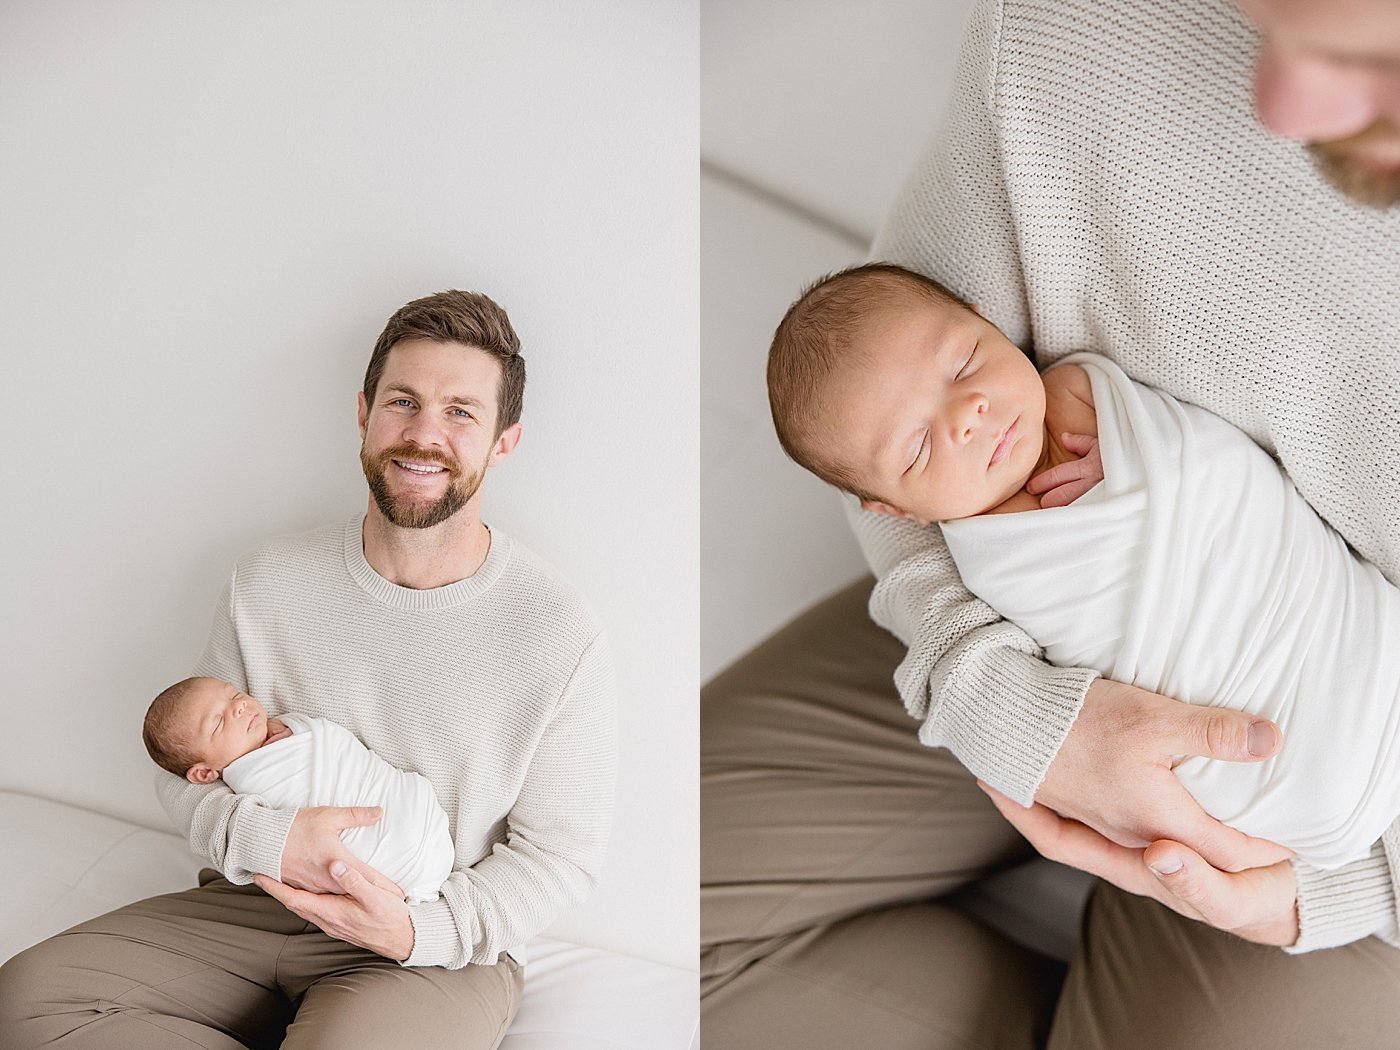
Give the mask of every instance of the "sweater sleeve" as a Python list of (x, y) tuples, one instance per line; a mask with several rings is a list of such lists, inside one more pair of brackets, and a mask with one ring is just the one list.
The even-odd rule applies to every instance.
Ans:
[(1367, 857), (1335, 870), (1323, 871), (1298, 862), (1294, 863), (1298, 897), (1299, 939), (1285, 951), (1296, 954), (1343, 945), (1373, 934), (1400, 948), (1396, 916), (1396, 890), (1393, 873), (1400, 850), (1400, 825), (1392, 825)]
[(536, 747), (517, 798), (508, 815), (506, 839), (469, 869), (454, 871), (444, 884), (439, 899), (409, 907), (415, 935), (413, 952), (403, 965), (459, 968), (469, 963), (493, 964), (502, 951), (522, 945), (552, 922), (565, 908), (584, 899), (597, 885), (611, 822), (616, 762), (615, 689), (610, 661), (602, 637), (595, 637), (581, 656)]
[[(209, 785), (195, 785), (162, 769), (157, 771), (156, 794), (178, 830), (187, 837), (194, 852), (204, 857), (233, 884), (249, 884), (258, 872), (280, 880), (280, 864), (282, 849), (297, 811), (273, 809), (260, 796), (235, 794), (221, 780)], [(235, 569), (216, 608), (209, 639), (193, 674), (225, 680), (246, 691), (248, 684), (236, 628), (234, 609), (237, 574)]]
[[(1020, 803), (1029, 805), (1073, 722), (1096, 671), (1049, 666), (1032, 639), (965, 590), (937, 527), (922, 527), (854, 508), (849, 512), (857, 539), (878, 580), (870, 602), (871, 617), (910, 647), (896, 674), (896, 685), (909, 712), (921, 721), (920, 738), (924, 744), (946, 746), (974, 773)], [(931, 275), (974, 303), (1016, 343), (1029, 345), (1029, 314), (1012, 211), (1003, 176), (995, 123), (997, 43), (1002, 9), (995, 0), (982, 0), (974, 10), (964, 39), (949, 111), (900, 197), (873, 249), (874, 258), (896, 262)]]

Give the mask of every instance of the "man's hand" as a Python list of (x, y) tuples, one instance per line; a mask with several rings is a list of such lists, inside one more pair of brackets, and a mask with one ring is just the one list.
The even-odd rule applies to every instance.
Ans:
[(1277, 753), (1282, 736), (1271, 722), (1235, 710), (1189, 705), (1130, 685), (1100, 679), (1091, 684), (1081, 710), (1035, 797), (1037, 801), (1062, 816), (1086, 825), (1118, 845), (1141, 849), (1161, 839), (1187, 845), (1215, 868), (1231, 872), (1278, 863), (1293, 854), (1272, 842), (1248, 836), (1209, 817), (1172, 772), (1174, 756), (1201, 756), (1230, 761), (1258, 761)]
[(1296, 903), (1296, 882), (1291, 863), (1285, 861), (1232, 873), (1215, 869), (1187, 846), (1161, 839), (1144, 850), (1117, 845), (1081, 823), (1058, 816), (1042, 804), (1026, 809), (988, 786), (978, 782), (1004, 815), (1042, 855), (1096, 875), (1132, 893), (1153, 897), (1179, 913), (1257, 943), (1284, 947), (1296, 943), (1299, 931)]
[(414, 931), (407, 905), (400, 894), (373, 884), (356, 871), (338, 861), (329, 866), (328, 876), (337, 888), (329, 893), (313, 893), (294, 888), (260, 874), (254, 877), (257, 885), (303, 919), (310, 921), (330, 936), (361, 947), (392, 960), (402, 962), (411, 955), (414, 944)]
[(1104, 474), (1098, 440), (1090, 435), (1067, 433), (1061, 435), (1061, 443), (1065, 449), (1076, 454), (1081, 458), (1051, 468), (1031, 478), (1026, 485), (1026, 491), (1033, 495), (1039, 495), (1041, 508), (1067, 506), (1103, 480)]
[(369, 882), (402, 898), (404, 894), (398, 886), (354, 856), (341, 839), (341, 831), (349, 828), (374, 825), (382, 818), (382, 809), (375, 807), (313, 807), (298, 810), (283, 847), (280, 874), (284, 884), (316, 893), (327, 894), (344, 894), (340, 883), (327, 874), (335, 861), (343, 862)]

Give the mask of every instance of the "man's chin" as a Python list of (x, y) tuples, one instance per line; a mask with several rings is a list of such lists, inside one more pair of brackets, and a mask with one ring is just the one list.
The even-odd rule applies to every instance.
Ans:
[(454, 500), (440, 500), (434, 503), (425, 505), (406, 504), (401, 501), (391, 501), (387, 505), (382, 502), (378, 503), (379, 509), (389, 523), (399, 528), (420, 530), (434, 527), (448, 520), (465, 506), (465, 502)]
[(1382, 167), (1363, 162), (1349, 152), (1332, 143), (1311, 143), (1307, 148), (1320, 173), (1331, 185), (1356, 203), (1373, 208), (1384, 209), (1400, 204), (1400, 167)]

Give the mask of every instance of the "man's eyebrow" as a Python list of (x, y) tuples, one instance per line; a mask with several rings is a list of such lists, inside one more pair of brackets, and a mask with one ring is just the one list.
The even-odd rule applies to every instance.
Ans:
[(448, 403), (468, 405), (479, 408), (485, 408), (485, 403), (478, 398), (470, 395), (450, 395), (445, 399)]
[[(444, 399), (447, 403), (468, 405), (479, 408), (485, 408), (485, 403), (475, 396), (460, 394), (450, 394)], [(392, 383), (385, 387), (385, 393), (399, 393), (404, 394), (416, 400), (423, 401), (422, 396), (408, 385), (401, 383)]]

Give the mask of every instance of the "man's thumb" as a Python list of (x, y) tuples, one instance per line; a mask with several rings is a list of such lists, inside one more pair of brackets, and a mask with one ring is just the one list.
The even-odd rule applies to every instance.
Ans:
[(379, 807), (354, 807), (352, 811), (353, 821), (352, 826), (367, 826), (376, 823), (382, 818), (383, 810)]
[(1216, 709), (1196, 709), (1194, 721), (1199, 740), (1194, 754), (1219, 759), (1237, 761), (1255, 761), (1271, 757), (1277, 753), (1282, 742), (1282, 734), (1272, 722), (1237, 711)]

